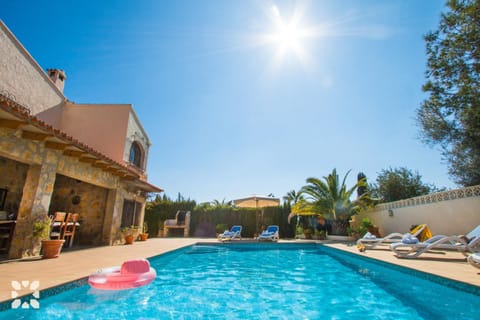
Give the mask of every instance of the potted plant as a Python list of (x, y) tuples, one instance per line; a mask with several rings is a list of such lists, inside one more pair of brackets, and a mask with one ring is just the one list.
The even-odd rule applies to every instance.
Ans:
[(375, 225), (374, 225), (372, 221), (371, 222), (368, 218), (364, 218), (363, 220), (362, 218), (361, 226), (373, 235), (377, 236), (375, 237), (380, 237), (379, 228)]
[(142, 241), (146, 241), (148, 237), (148, 227), (147, 222), (145, 222), (143, 223), (142, 232), (139, 234), (138, 239), (138, 240)]
[(315, 230), (314, 234), (314, 238), (317, 240), (326, 240), (327, 236), (327, 235), (326, 231), (322, 230), (318, 231), (320, 230)]
[(139, 228), (138, 226), (133, 225), (131, 226), (122, 228), (121, 231), (123, 235), (125, 240), (125, 244), (133, 244)]
[(41, 214), (37, 218), (33, 224), (33, 237), (35, 242), (37, 243), (41, 240), (41, 254), (43, 259), (55, 258), (59, 256), (65, 240), (61, 239), (50, 239), (50, 231), (51, 219), (46, 215)]
[(303, 227), (299, 225), (299, 226), (296, 227), (296, 231), (295, 238), (299, 239), (303, 239), (305, 238), (304, 231)]
[(347, 228), (347, 233), (352, 239), (352, 240), (356, 241), (357, 240), (363, 236), (361, 229), (362, 228), (355, 228), (350, 226), (348, 227)]
[(313, 230), (309, 227), (305, 228), (304, 228), (303, 232), (305, 237), (305, 239), (312, 239), (312, 236)]
[(50, 226), (51, 222), (50, 218), (45, 215), (41, 215), (34, 220), (33, 225), (33, 236), (34, 240), (39, 241), (50, 238), (49, 237), (50, 231)]

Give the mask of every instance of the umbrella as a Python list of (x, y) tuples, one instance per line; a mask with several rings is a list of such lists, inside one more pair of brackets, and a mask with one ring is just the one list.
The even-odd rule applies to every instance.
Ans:
[[(262, 196), (254, 195), (249, 197), (233, 200), (233, 204), (238, 207), (247, 208), (255, 208), (256, 210), (256, 219), (257, 219), (257, 212), (259, 208), (263, 208), (267, 207), (278, 206), (280, 205), (280, 199), (266, 196)], [(258, 232), (258, 221), (256, 220), (256, 226)], [(263, 210), (262, 213), (263, 215)]]
[(280, 204), (280, 199), (271, 197), (254, 195), (249, 197), (233, 200), (234, 205), (238, 207), (249, 208), (260, 208), (274, 206), (279, 206)]
[(311, 216), (318, 215), (318, 213), (314, 211), (313, 204), (312, 204), (305, 201), (300, 201), (293, 205), (292, 210), (288, 217), (288, 223), (290, 223), (292, 217), (297, 216), (297, 226), (298, 224), (298, 217), (301, 216)]
[(289, 214), (289, 219), (294, 216), (296, 215), (301, 216), (307, 216), (316, 215), (320, 214), (315, 210), (314, 204), (304, 201), (301, 200), (296, 203), (292, 206), (290, 216)]

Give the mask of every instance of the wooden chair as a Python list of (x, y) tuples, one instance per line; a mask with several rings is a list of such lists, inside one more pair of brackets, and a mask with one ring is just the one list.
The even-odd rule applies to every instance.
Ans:
[(165, 220), (164, 225), (165, 238), (166, 237), (167, 237), (170, 230), (171, 229), (183, 229), (184, 231), (184, 237), (188, 237), (189, 233), (190, 217), (190, 211), (184, 211), (180, 210), (176, 212), (175, 219), (169, 219)]
[(62, 237), (62, 239), (68, 238), (69, 242), (69, 247), (71, 247), (72, 246), (75, 233), (76, 229), (79, 224), (78, 221), (79, 217), (79, 213), (69, 213), (66, 220), (64, 229)]
[(50, 239), (62, 239), (64, 229), (65, 225), (65, 221), (66, 213), (64, 212), (55, 212), (54, 216), (53, 217), (50, 232)]

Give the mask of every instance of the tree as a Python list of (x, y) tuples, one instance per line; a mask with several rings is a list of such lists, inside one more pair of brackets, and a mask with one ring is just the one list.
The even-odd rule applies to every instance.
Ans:
[(422, 89), (429, 95), (417, 112), (417, 120), (422, 130), (421, 134), (424, 142), (430, 145), (439, 145), (442, 151), (442, 155), (449, 165), (449, 173), (456, 183), (467, 186), (480, 184), (480, 33), (480, 0), (448, 0), (448, 11), (442, 15), (438, 30), (428, 33), (425, 37), (427, 52), (427, 61), (426, 82)]
[(292, 206), (294, 205), (301, 200), (303, 200), (303, 197), (301, 193), (294, 190), (292, 190), (288, 192), (287, 193), (283, 198), (284, 202), (285, 202), (289, 205)]
[(347, 189), (346, 182), (347, 177), (350, 171), (349, 170), (341, 182), (335, 168), (332, 173), (323, 178), (324, 182), (320, 179), (311, 177), (307, 179), (307, 185), (301, 188), (301, 194), (306, 194), (313, 205), (313, 207), (320, 214), (333, 218), (334, 222), (334, 234), (346, 234), (346, 228), (348, 227), (351, 216), (359, 212), (362, 208), (361, 203), (364, 198), (368, 197), (368, 193), (365, 193), (360, 197), (353, 201), (351, 199), (352, 195), (359, 186), (364, 186), (365, 179), (358, 180), (351, 188)]
[(362, 172), (359, 172), (357, 175), (357, 181), (359, 181), (359, 182), (363, 180), (365, 182), (360, 184), (357, 189), (357, 197), (361, 197), (364, 193), (368, 192), (368, 189), (366, 181), (367, 181), (366, 175)]
[(428, 194), (432, 192), (439, 191), (435, 186), (423, 183), (418, 172), (413, 172), (403, 166), (399, 168), (395, 168), (383, 169), (378, 176), (375, 184), (370, 185), (370, 190), (373, 197), (381, 199), (384, 202), (390, 202)]
[(233, 205), (233, 201), (227, 201), (224, 199), (221, 201), (215, 199), (209, 204), (214, 208), (218, 209), (225, 208), (231, 208)]

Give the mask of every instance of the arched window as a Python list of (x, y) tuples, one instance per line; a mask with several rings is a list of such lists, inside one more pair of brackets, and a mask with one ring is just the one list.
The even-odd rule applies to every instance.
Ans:
[(142, 169), (142, 164), (143, 154), (141, 145), (137, 142), (133, 142), (131, 146), (129, 160), (129, 162), (141, 169)]

